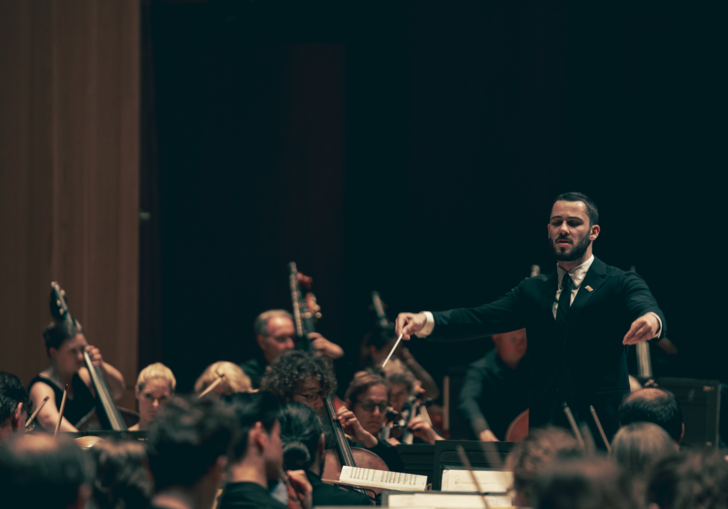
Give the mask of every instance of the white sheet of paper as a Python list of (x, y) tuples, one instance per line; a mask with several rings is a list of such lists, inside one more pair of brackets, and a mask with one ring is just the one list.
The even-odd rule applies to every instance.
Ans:
[(375, 487), (406, 491), (424, 491), (427, 483), (427, 477), (419, 475), (404, 473), (343, 466), (339, 481), (356, 485)]
[[(513, 481), (513, 476), (511, 472), (504, 471), (482, 470), (474, 470), (473, 472), (480, 485), (481, 490), (486, 493), (506, 493), (512, 485)], [(451, 469), (447, 469), (443, 471), (441, 487), (442, 492), (455, 492), (478, 491), (478, 490), (467, 470)]]
[[(451, 508), (474, 509), (483, 509), (483, 498), (479, 495), (450, 494), (438, 492), (424, 492), (426, 493), (402, 494), (390, 494), (388, 498), (388, 503), (390, 508), (401, 507), (413, 508), (442, 509)], [(490, 507), (513, 507), (510, 497), (504, 496), (486, 496)]]

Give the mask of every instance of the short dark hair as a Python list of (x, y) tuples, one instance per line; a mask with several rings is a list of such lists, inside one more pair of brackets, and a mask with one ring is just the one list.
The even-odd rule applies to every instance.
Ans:
[(363, 371), (357, 372), (347, 388), (344, 399), (351, 402), (352, 406), (356, 403), (358, 396), (364, 393), (370, 388), (379, 385), (384, 385), (386, 389), (388, 398), (391, 393), (391, 387), (388, 380), (371, 369), (368, 369)]
[(336, 389), (337, 384), (330, 359), (316, 355), (312, 352), (306, 352), (298, 350), (290, 350), (283, 353), (272, 365), (270, 370), (266, 371), (261, 381), (260, 389), (271, 393), (282, 402), (292, 401), (297, 389), (310, 378), (319, 380), (324, 397), (333, 393)]
[(96, 471), (92, 496), (98, 509), (117, 509), (139, 507), (147, 507), (152, 496), (153, 484), (148, 470), (146, 449), (142, 443), (131, 440), (104, 440), (91, 447), (89, 451), (95, 460)]
[(585, 204), (590, 222), (590, 226), (597, 225), (599, 220), (599, 216), (598, 209), (594, 201), (585, 194), (578, 192), (569, 192), (558, 195), (554, 200), (551, 207), (558, 201), (581, 202)]
[(23, 403), (27, 413), (30, 414), (30, 402), (28, 394), (21, 381), (16, 375), (2, 371), (0, 371), (0, 423), (8, 419), (15, 411), (19, 403)]
[(650, 422), (662, 427), (676, 442), (680, 441), (683, 429), (683, 415), (679, 404), (674, 394), (667, 390), (655, 388), (646, 388), (627, 395), (619, 407), (619, 419), (622, 426), (638, 422)]
[(630, 487), (626, 479), (620, 472), (616, 464), (606, 459), (597, 457), (560, 460), (546, 465), (536, 478), (534, 485), (535, 502), (534, 507), (554, 509), (635, 509), (639, 506), (630, 494)]
[(79, 490), (82, 485), (88, 485), (92, 475), (92, 469), (86, 455), (74, 441), (64, 436), (60, 436), (55, 439), (51, 435), (41, 434), (36, 435), (22, 434), (0, 443), (0, 491), (2, 495), (3, 507), (67, 507), (78, 501)]
[(218, 400), (211, 398), (198, 399), (174, 397), (164, 406), (150, 426), (147, 437), (147, 445), (150, 470), (154, 478), (155, 488), (158, 491), (174, 486), (192, 487), (206, 475), (215, 464), (220, 456), (232, 457), (232, 450), (239, 428), (234, 412)]
[(71, 320), (66, 320), (59, 322), (51, 322), (42, 334), (45, 342), (48, 355), (51, 348), (59, 349), (63, 342), (68, 339), (72, 339), (82, 331)]
[(390, 385), (390, 386), (396, 384), (400, 385), (404, 385), (408, 394), (412, 393), (414, 389), (414, 383), (415, 379), (411, 372), (396, 372), (391, 374), (386, 377)]
[(315, 460), (319, 443), (323, 432), (321, 423), (317, 415), (309, 406), (296, 402), (289, 402), (282, 406), (279, 418), (281, 429), (281, 439), (283, 446), (283, 458), (286, 470), (308, 469)]
[(280, 404), (276, 397), (265, 391), (253, 393), (239, 393), (223, 396), (222, 401), (229, 405), (236, 417), (240, 428), (233, 449), (233, 461), (237, 461), (243, 458), (247, 452), (247, 442), (250, 431), (258, 421), (269, 434), (279, 416)]
[(513, 472), (514, 489), (522, 495), (529, 506), (533, 505), (534, 489), (534, 482), (540, 471), (548, 464), (558, 458), (566, 458), (579, 457), (583, 455), (583, 451), (574, 437), (563, 429), (555, 426), (533, 430), (523, 441), (516, 443), (506, 461), (507, 468)]
[(717, 450), (682, 452), (678, 455), (666, 458), (656, 465), (647, 488), (647, 503), (655, 503), (662, 509), (691, 509), (696, 508), (715, 509), (728, 507), (728, 464), (721, 453)]

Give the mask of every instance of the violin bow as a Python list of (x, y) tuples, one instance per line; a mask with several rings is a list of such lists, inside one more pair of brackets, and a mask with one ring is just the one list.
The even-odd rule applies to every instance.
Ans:
[(66, 403), (68, 391), (69, 386), (66, 383), (59, 412), (59, 416), (57, 424), (55, 430), (54, 434), (54, 438), (55, 438), (60, 428), (63, 419), (63, 415)]
[(218, 378), (209, 385), (198, 397), (198, 399), (200, 399), (212, 391), (218, 385), (222, 382), (226, 374), (217, 372)]
[(26, 429), (31, 425), (33, 421), (49, 399), (49, 396), (46, 396), (43, 400), (41, 404), (39, 406), (31, 415), (28, 419), (25, 424)]

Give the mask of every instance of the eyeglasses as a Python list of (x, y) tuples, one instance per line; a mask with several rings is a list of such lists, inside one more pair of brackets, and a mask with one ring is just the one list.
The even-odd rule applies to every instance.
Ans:
[(363, 410), (367, 412), (373, 412), (375, 408), (379, 409), (380, 413), (384, 413), (386, 410), (388, 405), (384, 402), (380, 403), (376, 403), (369, 401), (363, 401), (357, 400), (360, 404)]
[(306, 399), (306, 401), (311, 402), (315, 401), (319, 398), (324, 398), (324, 394), (322, 390), (317, 392), (305, 394), (301, 393), (295, 393), (298, 395)]

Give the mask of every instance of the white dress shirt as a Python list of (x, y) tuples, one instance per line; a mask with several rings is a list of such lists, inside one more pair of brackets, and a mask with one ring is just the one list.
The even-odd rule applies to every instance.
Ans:
[[(572, 282), (570, 305), (573, 302), (590, 267), (595, 259), (593, 255), (580, 265), (574, 268), (569, 272)], [(558, 279), (557, 289), (552, 307), (553, 316), (556, 318), (558, 303), (563, 289), (561, 289), (563, 277), (566, 271), (557, 265)], [(430, 335), (434, 329), (435, 324), (433, 314), (429, 311), (424, 311), (426, 318), (426, 323), (423, 329), (415, 335), (422, 338)], [(655, 313), (649, 312), (657, 318), (658, 324), (657, 334), (653, 337), (658, 337), (662, 327), (661, 318)]]

